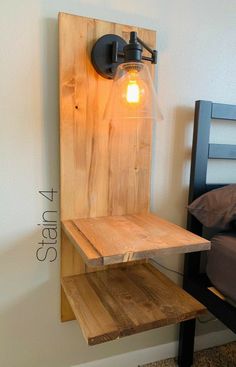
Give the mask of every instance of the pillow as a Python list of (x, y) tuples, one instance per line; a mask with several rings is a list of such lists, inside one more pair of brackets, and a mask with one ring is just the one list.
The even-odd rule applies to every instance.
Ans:
[(233, 185), (228, 185), (221, 188), (212, 190), (204, 194), (192, 202), (188, 207), (189, 212), (200, 222), (206, 227), (211, 228), (217, 228), (221, 230), (226, 230), (231, 228), (231, 223), (236, 220), (236, 184), (231, 184)]

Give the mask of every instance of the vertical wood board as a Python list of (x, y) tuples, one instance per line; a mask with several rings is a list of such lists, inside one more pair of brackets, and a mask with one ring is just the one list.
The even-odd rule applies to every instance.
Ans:
[[(112, 82), (98, 75), (91, 64), (90, 55), (93, 44), (98, 38), (107, 33), (114, 33), (128, 40), (130, 31), (135, 30), (142, 39), (151, 47), (156, 47), (156, 39), (154, 31), (61, 13), (59, 17), (60, 31), (60, 134), (61, 156), (61, 220), (85, 217), (94, 217), (110, 215), (119, 215), (146, 211), (149, 207), (150, 162), (151, 142), (151, 122), (139, 120), (128, 123), (123, 121), (108, 122), (103, 119), (104, 108), (108, 98)], [(148, 65), (153, 73), (153, 66), (149, 63)]]
[[(73, 15), (59, 13), (59, 77), (60, 99), (60, 140), (61, 220), (79, 218), (129, 214), (147, 211), (149, 207), (150, 181), (151, 139), (152, 126), (150, 120), (141, 120), (127, 124), (123, 121), (109, 122), (103, 119), (104, 109), (111, 89), (112, 81), (105, 79), (98, 75), (92, 66), (90, 56), (92, 47), (98, 38), (105, 34), (112, 33), (119, 35), (128, 41), (130, 31), (137, 31), (139, 36), (152, 48), (156, 48), (156, 32), (150, 30)], [(82, 273), (89, 271), (88, 267), (84, 266), (81, 257), (72, 247), (71, 243), (62, 234), (61, 277)], [(61, 311), (63, 321), (73, 319), (74, 315), (65, 296), (62, 291)], [(148, 63), (152, 75), (154, 75), (154, 66)]]

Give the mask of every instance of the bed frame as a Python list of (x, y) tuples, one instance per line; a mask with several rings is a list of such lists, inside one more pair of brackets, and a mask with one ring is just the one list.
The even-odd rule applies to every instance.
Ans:
[[(208, 159), (236, 159), (236, 145), (216, 144), (209, 144), (210, 126), (212, 119), (229, 120), (236, 121), (236, 105), (229, 105), (200, 100), (196, 101), (195, 108), (194, 128), (193, 141), (190, 184), (189, 195), (189, 203), (206, 192), (227, 185), (227, 183), (221, 185), (217, 184), (207, 184), (206, 181)], [(208, 287), (212, 286), (206, 274), (201, 272), (201, 252), (196, 252), (185, 255), (183, 288), (194, 297), (207, 307), (207, 309), (236, 334), (236, 308), (220, 298), (209, 290)], [(193, 362), (194, 340), (196, 319), (191, 320), (180, 323), (179, 355), (178, 360), (179, 367), (190, 367)], [(187, 229), (202, 236), (203, 234), (203, 226), (192, 215), (188, 214), (187, 223)]]

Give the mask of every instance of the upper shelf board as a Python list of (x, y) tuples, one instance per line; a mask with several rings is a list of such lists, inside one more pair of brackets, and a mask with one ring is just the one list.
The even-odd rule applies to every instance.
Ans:
[(62, 226), (63, 230), (88, 264), (93, 266), (113, 264), (158, 256), (167, 255), (174, 253), (184, 253), (208, 250), (210, 249), (210, 242), (170, 222), (160, 218), (153, 214), (149, 213), (117, 216), (111, 216), (91, 218), (82, 218), (63, 221)]

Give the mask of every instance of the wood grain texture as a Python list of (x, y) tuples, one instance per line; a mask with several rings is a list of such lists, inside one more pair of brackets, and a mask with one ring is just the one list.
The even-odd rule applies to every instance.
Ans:
[(208, 291), (209, 290), (217, 296), (223, 300), (226, 300), (226, 298), (219, 290), (214, 287), (208, 287)]
[[(110, 92), (112, 81), (105, 79), (98, 75), (91, 64), (90, 55), (92, 47), (98, 38), (108, 33), (114, 33), (128, 40), (130, 31), (137, 31), (140, 37), (152, 48), (156, 47), (156, 32), (148, 30), (69, 14), (59, 13), (59, 61), (60, 115), (60, 139), (61, 219), (66, 220), (73, 218), (93, 217), (146, 211), (149, 207), (151, 131), (152, 127), (150, 121), (138, 121), (130, 123), (104, 121), (103, 116), (104, 108)], [(67, 240), (62, 236), (62, 255), (61, 277), (95, 270), (83, 265), (83, 251), (79, 252), (70, 246), (74, 239), (86, 248), (86, 239), (82, 239), (80, 233), (75, 234), (72, 229)], [(73, 315), (62, 291), (62, 317), (64, 321), (72, 319)], [(147, 63), (152, 75), (154, 75), (154, 65)]]
[(63, 222), (63, 229), (74, 245), (81, 254), (86, 263), (94, 266), (118, 263), (164, 255), (175, 253), (182, 253), (207, 250), (210, 248), (210, 242), (172, 223), (162, 219), (150, 213), (137, 214), (122, 216), (111, 216), (95, 218), (82, 218)]
[[(68, 238), (62, 230), (61, 233), (61, 276), (63, 277), (81, 273), (85, 272), (86, 266), (82, 259), (80, 255), (76, 250), (76, 249), (71, 243)], [(63, 290), (61, 292), (61, 321), (67, 321), (75, 319), (74, 313), (73, 313), (66, 297)]]
[[(140, 212), (148, 210), (149, 206), (150, 157), (151, 143), (151, 122), (140, 120), (130, 122), (108, 121), (103, 119), (104, 108), (113, 82), (98, 75), (91, 64), (90, 55), (92, 46), (98, 38), (107, 33), (114, 33), (128, 40), (129, 32), (133, 30), (137, 31), (140, 37), (151, 47), (156, 47), (156, 35), (154, 31), (61, 13), (59, 17), (60, 61), (60, 136), (61, 158), (61, 220), (84, 217), (93, 217)], [(153, 65), (148, 62), (148, 66), (153, 74)]]
[(121, 266), (119, 268), (62, 278), (62, 285), (77, 319), (81, 326), (85, 338), (89, 345), (93, 345), (125, 336), (190, 319), (205, 312), (206, 308), (180, 288), (150, 264), (142, 264), (144, 265)]

